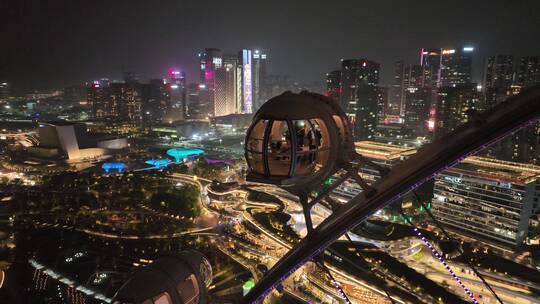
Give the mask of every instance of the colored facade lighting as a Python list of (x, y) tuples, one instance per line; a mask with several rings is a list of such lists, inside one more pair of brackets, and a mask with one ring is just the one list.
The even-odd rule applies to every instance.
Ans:
[(152, 159), (145, 161), (146, 162), (144, 163), (155, 167), (158, 169), (160, 169), (168, 166), (171, 162), (169, 159)]
[(191, 149), (185, 148), (187, 149), (179, 148), (174, 148), (167, 150), (166, 154), (174, 158), (177, 163), (181, 162), (183, 159), (196, 156), (202, 155), (204, 154), (204, 150), (200, 149)]
[(252, 68), (251, 64), (252, 64), (251, 58), (252, 58), (251, 50), (243, 49), (242, 52), (243, 76), (243, 90), (244, 112), (247, 113), (253, 113), (252, 92), (252, 77), (251, 79), (252, 72)]
[(101, 168), (107, 173), (108, 173), (112, 170), (116, 170), (117, 172), (122, 173), (125, 169), (125, 164), (121, 162), (109, 162), (102, 164)]

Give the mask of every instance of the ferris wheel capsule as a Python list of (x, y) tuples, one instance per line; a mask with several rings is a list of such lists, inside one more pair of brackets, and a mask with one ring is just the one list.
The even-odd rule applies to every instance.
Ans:
[(247, 177), (248, 181), (265, 183), (278, 185), (292, 192), (302, 191), (320, 183), (352, 158), (354, 151), (354, 145), (348, 121), (337, 102), (328, 97), (318, 94), (306, 92), (296, 93), (286, 92), (267, 101), (256, 113), (246, 135), (245, 154), (249, 169)]

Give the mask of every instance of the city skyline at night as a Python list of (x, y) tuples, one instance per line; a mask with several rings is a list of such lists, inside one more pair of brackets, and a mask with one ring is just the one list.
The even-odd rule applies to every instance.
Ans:
[[(102, 77), (121, 79), (124, 72), (136, 72), (146, 80), (161, 76), (163, 71), (172, 66), (181, 67), (188, 73), (188, 81), (196, 81), (198, 68), (196, 57), (205, 47), (216, 47), (228, 50), (249, 48), (266, 50), (272, 63), (270, 74), (287, 74), (298, 82), (322, 81), (325, 73), (340, 66), (336, 60), (363, 57), (379, 62), (382, 66), (381, 83), (391, 84), (393, 62), (402, 59), (414, 65), (422, 48), (438, 47), (449, 48), (467, 44), (475, 48), (473, 81), (480, 82), (484, 58), (498, 54), (511, 54), (517, 56), (535, 55), (540, 46), (537, 41), (529, 38), (540, 35), (538, 16), (540, 6), (534, 1), (522, 1), (511, 4), (505, 1), (492, 1), (488, 3), (458, 1), (443, 8), (434, 2), (386, 2), (370, 3), (344, 2), (339, 4), (295, 3), (264, 3), (236, 1), (227, 5), (215, 3), (206, 9), (200, 4), (163, 1), (151, 6), (143, 1), (133, 1), (128, 4), (94, 1), (90, 3), (59, 1), (47, 4), (31, 1), (17, 1), (1, 10), (3, 28), (10, 29), (4, 37), (0, 57), (3, 61), (0, 78), (22, 89), (56, 88)], [(249, 14), (248, 7), (259, 7)]]
[(486, 304), (539, 304), (540, 295), (540, 39), (540, 1), (449, 1), (260, 1), (198, 2), (165, 0), (71, 1), (6, 0), (0, 4), (0, 282), (0, 303), (67, 304)]

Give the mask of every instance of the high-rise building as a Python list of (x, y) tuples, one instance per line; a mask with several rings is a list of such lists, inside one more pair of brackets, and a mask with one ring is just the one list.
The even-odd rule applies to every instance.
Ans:
[(354, 136), (356, 140), (371, 139), (374, 135), (376, 129), (377, 121), (378, 104), (377, 99), (377, 87), (379, 79), (379, 64), (364, 58), (360, 59), (354, 59), (342, 60), (341, 80), (342, 90), (341, 100), (340, 104), (354, 127)]
[(408, 88), (415, 87), (415, 88), (424, 87), (424, 83), (422, 66), (420, 65), (408, 65), (404, 67), (403, 88), (404, 91)]
[(96, 119), (106, 119), (112, 117), (115, 110), (112, 105), (110, 100), (109, 81), (105, 79), (100, 80), (96, 80), (91, 82), (87, 82), (87, 101), (91, 107), (91, 118)]
[(190, 119), (198, 119), (205, 118), (207, 115), (206, 111), (207, 105), (205, 102), (205, 98), (201, 98), (201, 95), (204, 95), (205, 91), (205, 85), (197, 83), (190, 83), (187, 87), (187, 112)]
[(216, 69), (215, 80), (215, 91), (213, 116), (223, 116), (235, 113), (237, 112), (239, 101), (238, 91), (237, 89), (238, 81), (237, 77), (238, 77), (237, 69), (238, 65), (238, 58), (235, 56), (228, 55), (230, 56), (223, 56), (223, 62), (222, 66)]
[(175, 121), (184, 119), (187, 115), (186, 96), (186, 73), (178, 69), (170, 69), (169, 73), (170, 79), (169, 87), (169, 92), (171, 108), (167, 114), (167, 119)]
[(469, 157), (455, 166), (450, 168), (435, 177), (434, 198), (432, 205), (432, 211), (436, 218), (446, 226), (464, 233), (468, 236), (499, 246), (514, 248), (522, 245), (529, 235), (529, 219), (540, 211), (540, 206), (538, 202), (540, 198), (540, 167), (527, 164), (510, 162), (493, 159), (477, 157)]
[(422, 74), (420, 82), (422, 87), (427, 87), (434, 88), (439, 86), (440, 78), (441, 65), (442, 55), (442, 50), (434, 48), (421, 49), (421, 61)]
[(253, 112), (255, 112), (259, 109), (269, 96), (267, 96), (266, 91), (267, 56), (268, 55), (257, 49), (255, 49), (252, 54), (252, 84)]
[(200, 62), (200, 78), (201, 83), (207, 85), (205, 86), (210, 87), (213, 85), (214, 73), (216, 66), (221, 66), (221, 50), (216, 48), (206, 48), (203, 52), (199, 54)]
[(520, 86), (525, 87), (540, 83), (540, 56), (527, 56), (525, 57), (521, 57), (518, 62), (517, 67), (515, 83)]
[(495, 56), (491, 56), (487, 58), (486, 63), (484, 75), (484, 86), (487, 88), (510, 88), (513, 83), (514, 67), (514, 57), (510, 55), (499, 55)]
[[(507, 137), (485, 150), (484, 154), (506, 160), (520, 162), (535, 164), (540, 164), (540, 155), (538, 152), (540, 149), (540, 123), (537, 123), (520, 130), (510, 136)], [(520, 92), (522, 88), (540, 83), (540, 56), (529, 56), (518, 59), (513, 85), (509, 86), (507, 81), (500, 84), (505, 86), (500, 87), (486, 88), (486, 106), (491, 107), (511, 96)], [(507, 66), (504, 70), (508, 73), (509, 68)], [(506, 64), (509, 65), (509, 58)]]
[(200, 62), (201, 82), (204, 86), (203, 90), (206, 91), (198, 97), (204, 99), (208, 99), (202, 102), (208, 103), (207, 115), (209, 115), (213, 112), (214, 104), (215, 76), (215, 72), (216, 68), (220, 68), (222, 65), (222, 59), (221, 50), (216, 48), (206, 48), (203, 53), (199, 53)]
[(110, 103), (111, 105), (110, 110), (111, 118), (117, 119), (118, 121), (139, 124), (142, 119), (142, 93), (140, 84), (136, 83), (111, 83), (109, 87), (110, 89)]
[(438, 92), (437, 100), (435, 109), (436, 113), (435, 132), (436, 137), (439, 138), (452, 131), (462, 124), (468, 121), (469, 118), (468, 113), (469, 110), (483, 110), (484, 107), (481, 94), (478, 90), (476, 84), (472, 84), (453, 87), (441, 87)]
[(166, 84), (163, 79), (151, 79), (149, 84), (141, 84), (142, 92), (142, 101), (143, 122), (150, 124), (155, 121), (162, 121), (166, 119), (168, 113), (170, 113), (172, 109), (170, 94), (169, 84)]
[(471, 83), (472, 57), (474, 51), (474, 47), (464, 47), (459, 49), (442, 49), (441, 54), (440, 82), (440, 86), (444, 87), (466, 85)]
[(401, 60), (394, 63), (394, 77), (388, 93), (389, 110), (389, 114), (394, 115), (403, 115), (404, 108), (403, 99), (404, 81), (405, 73), (404, 62), (405, 61)]
[(245, 114), (253, 113), (254, 108), (253, 99), (253, 87), (252, 52), (250, 49), (242, 49), (239, 53), (239, 57), (241, 69), (241, 74), (242, 84), (241, 88), (242, 106), (242, 113), (247, 113)]
[(389, 109), (388, 96), (389, 98), (389, 87), (387, 86), (381, 86), (377, 87), (377, 115), (378, 123), (384, 121)]
[(496, 56), (491, 56), (486, 59), (484, 74), (484, 92), (486, 108), (490, 108), (503, 101), (511, 95), (511, 89), (514, 79), (514, 57), (510, 55), (498, 55)]
[(422, 87), (409, 87), (404, 91), (405, 107), (404, 118), (405, 124), (408, 128), (412, 129), (415, 136), (426, 136), (429, 130), (428, 122), (430, 117), (431, 101), (432, 96), (430, 88)]
[(326, 73), (326, 96), (333, 98), (336, 102), (340, 102), (341, 84), (341, 70), (336, 70)]

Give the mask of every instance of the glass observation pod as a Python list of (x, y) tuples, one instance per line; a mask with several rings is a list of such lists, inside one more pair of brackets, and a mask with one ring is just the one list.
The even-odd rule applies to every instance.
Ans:
[(296, 188), (300, 192), (305, 186), (315, 185), (334, 172), (337, 164), (350, 159), (353, 152), (353, 142), (346, 117), (336, 102), (330, 98), (317, 94), (305, 92), (298, 94), (286, 92), (267, 101), (257, 112), (247, 133), (245, 149), (249, 170), (247, 177), (247, 181), (270, 183), (286, 187)]

